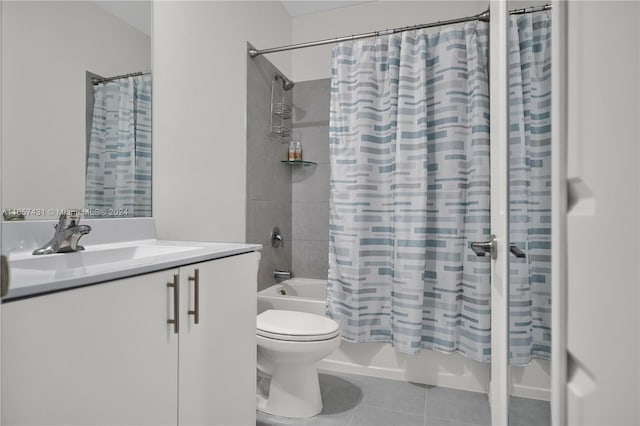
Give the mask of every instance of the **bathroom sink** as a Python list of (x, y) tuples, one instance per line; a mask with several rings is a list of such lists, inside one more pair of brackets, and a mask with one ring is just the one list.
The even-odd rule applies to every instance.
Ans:
[[(155, 238), (155, 224), (152, 218), (132, 218), (128, 219), (87, 219), (84, 223), (92, 227), (92, 231), (79, 241), (86, 250), (64, 253), (33, 255), (33, 250), (42, 247), (43, 243), (51, 239), (52, 227), (56, 225), (56, 221), (2, 222), (3, 254), (8, 260), (9, 287), (7, 295), (2, 298), (3, 302), (91, 285), (97, 285), (144, 274), (165, 271), (168, 281), (177, 268), (259, 250), (261, 245), (220, 242), (164, 240)], [(162, 287), (164, 279), (158, 281)]]
[(134, 245), (121, 247), (101, 248), (90, 247), (83, 251), (71, 253), (31, 256), (10, 260), (10, 265), (11, 269), (24, 269), (36, 271), (46, 271), (65, 270), (79, 268), (87, 268), (102, 265), (124, 262), (151, 260), (160, 256), (176, 254), (201, 248), (196, 246), (168, 245)]

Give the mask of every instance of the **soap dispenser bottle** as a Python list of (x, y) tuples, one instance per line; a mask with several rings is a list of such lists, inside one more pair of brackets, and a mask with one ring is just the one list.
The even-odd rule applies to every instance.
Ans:
[(302, 156), (302, 145), (300, 141), (299, 140), (295, 142), (295, 160), (300, 161), (302, 161), (303, 157)]
[(295, 141), (293, 140), (291, 140), (288, 147), (288, 161), (294, 161), (296, 156), (296, 150)]

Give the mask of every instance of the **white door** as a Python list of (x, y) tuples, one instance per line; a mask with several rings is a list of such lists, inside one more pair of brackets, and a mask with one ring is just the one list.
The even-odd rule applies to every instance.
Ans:
[[(640, 193), (639, 106), (639, 48), (640, 8), (638, 2), (568, 2), (567, 43), (567, 112), (567, 176), (568, 180), (566, 341), (567, 377), (566, 388), (560, 380), (554, 383), (554, 402), (566, 397), (566, 423), (573, 425), (640, 425), (640, 352), (639, 348), (640, 326), (640, 285), (639, 206)], [(554, 404), (555, 423), (564, 424), (562, 404)]]
[(170, 270), (83, 288), (2, 304), (2, 425), (15, 425), (175, 425), (177, 418), (177, 373), (178, 337), (167, 324), (167, 318), (173, 315), (171, 303), (172, 295), (166, 285), (172, 275)]
[[(182, 294), (179, 367), (179, 425), (244, 425), (255, 424), (255, 406), (256, 366), (256, 349), (255, 332), (257, 272), (259, 253), (253, 252), (180, 268)], [(196, 286), (196, 270), (198, 275), (198, 283)], [(199, 320), (196, 324), (196, 311)]]
[[(0, 130), (0, 211), (3, 211), (4, 205), (2, 197), (3, 190), (3, 181), (2, 177), (3, 173), (2, 166), (2, 133)], [(7, 288), (8, 292), (9, 280), (9, 274), (8, 269), (6, 269), (4, 278), (0, 272), (0, 288)], [(1, 82), (3, 81), (2, 76), (2, 65), (0, 67), (0, 129), (2, 126), (2, 86)], [(2, 305), (0, 302), (0, 349), (2, 344)], [(2, 241), (2, 228), (0, 225), (0, 255), (4, 253)], [(1, 386), (0, 387), (0, 417), (3, 410)], [(0, 2), (0, 22), (2, 22), (2, 5)], [(0, 45), (2, 45), (2, 31), (0, 31)], [(1, 348), (0, 350), (0, 367), (2, 364)], [(2, 375), (0, 369), (0, 384), (2, 381)], [(1, 53), (0, 55), (0, 65), (2, 62)], [(4, 267), (8, 268), (7, 263)]]
[(491, 267), (491, 374), (489, 390), (489, 400), (491, 405), (492, 423), (496, 425), (508, 425), (509, 400), (508, 315), (508, 297), (509, 279), (508, 258), (509, 254), (508, 201), (508, 79), (507, 55), (508, 39), (507, 35), (508, 13), (508, 3), (500, 1), (491, 1), (490, 6), (491, 23), (490, 28), (490, 65), (491, 141), (491, 229), (496, 238), (495, 254)]
[(567, 66), (567, 3), (557, 2), (553, 5), (552, 16), (552, 145), (552, 284), (552, 321), (551, 400), (551, 420), (553, 425), (566, 425), (566, 388), (567, 366), (566, 338), (567, 282), (567, 240), (566, 236), (567, 210), (567, 183), (566, 179), (567, 169), (567, 85), (568, 81)]

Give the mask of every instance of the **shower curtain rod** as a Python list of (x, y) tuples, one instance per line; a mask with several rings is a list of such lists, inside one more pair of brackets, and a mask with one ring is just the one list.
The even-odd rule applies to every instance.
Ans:
[(137, 72), (120, 75), (112, 77), (98, 78), (94, 77), (90, 80), (92, 80), (92, 84), (95, 85), (102, 83), (111, 81), (123, 78), (132, 77), (151, 74), (151, 71), (144, 71), (140, 72)]
[[(447, 25), (479, 20), (485, 22), (489, 22), (490, 18), (489, 9), (476, 15), (466, 17), (409, 26), (371, 32), (354, 35), (301, 43), (259, 50), (255, 49), (249, 49), (248, 54), (252, 59), (260, 55), (310, 47), (355, 40), (394, 34), (409, 31)], [(508, 12), (513, 15), (537, 12), (551, 9), (551, 4), (544, 5), (512, 10)]]

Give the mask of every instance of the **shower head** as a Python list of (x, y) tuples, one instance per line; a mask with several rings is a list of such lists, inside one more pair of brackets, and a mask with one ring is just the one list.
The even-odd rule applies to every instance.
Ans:
[(285, 91), (287, 91), (291, 89), (295, 86), (295, 83), (292, 81), (286, 78), (284, 78), (283, 81), (283, 87)]
[(279, 73), (276, 73), (274, 77), (275, 80), (279, 80), (278, 79), (282, 80), (282, 85), (284, 90), (286, 91), (290, 90), (295, 86), (295, 82), (294, 82), (283, 75)]

